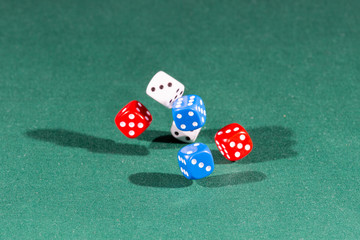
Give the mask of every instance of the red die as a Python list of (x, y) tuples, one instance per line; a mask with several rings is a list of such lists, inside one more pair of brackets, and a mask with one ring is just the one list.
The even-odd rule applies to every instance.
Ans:
[(236, 123), (232, 123), (224, 127), (217, 132), (215, 136), (215, 142), (222, 155), (227, 159), (231, 161), (235, 161), (239, 160), (243, 158), (250, 153), (253, 147), (253, 144), (249, 134), (247, 132), (242, 126)]
[(115, 118), (115, 124), (123, 134), (129, 138), (135, 138), (144, 132), (151, 123), (152, 117), (150, 113), (145, 106), (143, 106), (139, 101), (133, 100), (121, 109)]

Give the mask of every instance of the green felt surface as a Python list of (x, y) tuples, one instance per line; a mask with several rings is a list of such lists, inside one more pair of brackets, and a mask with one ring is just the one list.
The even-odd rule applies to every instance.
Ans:
[[(359, 87), (360, 83), (360, 1), (319, 0), (281, 1), (250, 0), (246, 1), (210, 1), (106, 0), (15, 1), (1, 0), (0, 5), (0, 129), (1, 133), (0, 166), (0, 239), (262, 239), (360, 239)], [(199, 94), (207, 106), (207, 121), (198, 139), (214, 150), (215, 170), (209, 178), (189, 182), (181, 175), (176, 158), (177, 151), (183, 146), (170, 138), (171, 111), (146, 96), (145, 91), (148, 82), (158, 70), (163, 70), (183, 83), (187, 94)], [(216, 130), (231, 122), (238, 122), (248, 130), (254, 142), (254, 151), (242, 161), (230, 163), (217, 152), (213, 137)], [(134, 99), (141, 101), (153, 114), (153, 124), (137, 139), (126, 139), (114, 125), (114, 117), (123, 105)]]

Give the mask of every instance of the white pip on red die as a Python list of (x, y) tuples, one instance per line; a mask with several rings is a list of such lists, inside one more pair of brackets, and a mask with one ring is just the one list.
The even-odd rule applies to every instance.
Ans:
[(173, 103), (175, 100), (183, 95), (185, 88), (183, 84), (172, 77), (166, 73), (162, 71), (159, 71), (159, 72), (155, 74), (149, 83), (146, 90), (146, 94), (161, 104), (168, 108), (172, 108)]
[(215, 135), (215, 142), (219, 150), (223, 156), (227, 159), (231, 161), (235, 161), (239, 160), (243, 158), (249, 154), (253, 148), (253, 143), (247, 131), (240, 124), (236, 123), (232, 123), (224, 127), (218, 131)]
[(177, 128), (183, 131), (192, 131), (199, 128), (203, 127), (205, 123), (206, 119), (206, 111), (205, 106), (203, 101), (200, 96), (194, 95), (185, 95), (175, 101), (172, 110), (173, 119)]
[(170, 131), (173, 137), (183, 142), (190, 143), (195, 142), (200, 132), (201, 128), (191, 131), (183, 131), (177, 128), (174, 121), (173, 122)]
[(119, 111), (115, 118), (115, 123), (118, 128), (126, 137), (131, 138), (136, 138), (146, 130), (150, 125), (152, 121), (152, 117), (150, 113), (146, 107), (138, 101), (134, 100), (130, 102)]
[(200, 179), (210, 175), (214, 169), (214, 162), (213, 157), (209, 148), (205, 144), (201, 143), (195, 143), (186, 146), (179, 150), (178, 155), (178, 161), (180, 169), (183, 175), (188, 179)]

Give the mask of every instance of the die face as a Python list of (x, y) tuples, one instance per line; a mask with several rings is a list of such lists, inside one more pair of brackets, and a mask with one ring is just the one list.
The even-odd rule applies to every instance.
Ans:
[(181, 172), (185, 178), (190, 179), (190, 180), (193, 179), (191, 174), (191, 171), (189, 174), (189, 169), (187, 168), (188, 164), (186, 160), (183, 158), (184, 156), (180, 154), (178, 154), (179, 167)]
[(173, 121), (170, 131), (173, 137), (179, 140), (180, 141), (184, 142), (189, 143), (195, 142), (200, 132), (201, 128), (191, 131), (182, 131), (176, 127), (175, 123)]
[(214, 169), (214, 163), (212, 155), (210, 150), (205, 144), (199, 143), (195, 143), (186, 146), (179, 151), (178, 156), (179, 166), (181, 171), (186, 178), (191, 179), (200, 179), (210, 175)]
[(192, 131), (200, 128), (204, 125), (201, 121), (200, 115), (195, 112), (197, 111), (187, 109), (183, 109), (179, 108), (180, 109), (173, 110), (173, 119), (175, 124), (177, 128), (183, 131)]
[(200, 179), (208, 176), (213, 172), (214, 168), (214, 163), (213, 158), (210, 152), (201, 152), (197, 154), (195, 154), (192, 159), (191, 157), (190, 163), (192, 167), (191, 170), (191, 174), (194, 180), (195, 179)]
[(234, 123), (226, 126), (218, 131), (215, 136), (215, 142), (219, 150), (224, 157), (231, 161), (236, 161), (241, 159), (248, 155), (251, 151), (253, 147), (253, 144), (249, 134), (247, 132), (242, 126), (236, 123)]
[(145, 119), (146, 121), (151, 123), (152, 121), (152, 116), (148, 109), (141, 103), (135, 100), (133, 101), (132, 101), (130, 106), (129, 109), (129, 110), (133, 111), (136, 110), (136, 111), (142, 119)]
[(240, 124), (236, 123), (232, 123), (227, 125), (222, 128), (216, 133), (214, 138), (220, 142), (225, 142), (232, 136), (236, 133), (241, 131), (245, 131), (245, 130)]
[(185, 158), (187, 159), (191, 157), (192, 155), (192, 154), (204, 151), (209, 152), (210, 152), (209, 148), (205, 144), (201, 143), (193, 143), (195, 144), (190, 144), (185, 146), (179, 150), (179, 153), (184, 154)]
[(116, 125), (118, 128), (126, 137), (131, 138), (135, 138), (139, 136), (149, 125), (149, 122), (145, 121), (140, 114), (131, 112), (127, 110), (122, 114), (118, 117), (116, 117), (115, 121)]
[[(239, 160), (245, 157), (252, 151), (253, 147), (253, 143), (251, 138), (247, 131), (244, 129), (239, 132), (229, 139), (229, 145), (231, 150), (229, 152), (229, 156), (234, 155), (235, 159)], [(236, 144), (235, 146), (233, 145)]]
[(149, 111), (138, 101), (135, 100), (130, 102), (119, 111), (115, 118), (115, 123), (118, 128), (126, 137), (131, 138), (135, 138), (142, 134), (151, 123), (152, 117)]
[(185, 88), (185, 86), (181, 83), (169, 75), (162, 71), (159, 71), (159, 72), (155, 74), (149, 83), (146, 90), (146, 94), (161, 104), (168, 108), (172, 108), (173, 104), (174, 101), (182, 96), (184, 92)]
[(173, 119), (177, 128), (183, 131), (192, 131), (199, 128), (203, 127), (206, 121), (206, 111), (205, 106), (200, 96), (194, 95), (186, 95), (181, 98), (177, 99), (174, 103), (172, 111)]

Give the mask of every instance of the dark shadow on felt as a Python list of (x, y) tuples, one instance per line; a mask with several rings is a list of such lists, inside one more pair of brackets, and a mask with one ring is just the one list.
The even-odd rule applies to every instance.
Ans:
[(139, 145), (131, 144), (116, 143), (115, 141), (109, 139), (105, 139), (84, 134), (66, 130), (62, 129), (39, 129), (37, 130), (30, 130), (25, 133), (26, 136), (37, 140), (48, 142), (58, 145), (68, 147), (81, 148), (86, 149), (91, 152), (98, 153), (116, 154), (125, 155), (148, 155), (149, 153), (148, 149), (144, 146)]
[[(266, 127), (251, 128), (247, 129), (248, 132), (253, 142), (254, 147), (251, 153), (244, 158), (235, 162), (243, 164), (256, 163), (269, 161), (293, 157), (298, 155), (298, 153), (292, 149), (296, 142), (296, 141), (292, 139), (294, 135), (291, 129), (280, 126), (264, 126)], [(209, 129), (205, 129), (200, 132), (201, 137), (198, 139), (203, 139), (205, 143), (213, 143), (215, 134), (219, 130)], [(225, 164), (230, 161), (226, 160), (221, 154), (216, 153), (217, 149), (216, 151), (212, 151), (214, 158), (215, 164)]]
[(158, 143), (175, 144), (187, 144), (176, 139), (171, 135), (162, 135), (164, 136), (160, 136), (152, 140), (152, 143)]
[(288, 158), (293, 157), (299, 155), (296, 151), (292, 149), (296, 142), (293, 138), (294, 135), (291, 129), (279, 126), (271, 126), (269, 127), (252, 128), (248, 130), (248, 131), (253, 141), (254, 147), (251, 153), (243, 159), (237, 162), (244, 164), (262, 162)]
[(230, 161), (225, 158), (220, 152), (219, 150), (211, 150), (212, 155), (214, 160), (214, 164), (231, 164), (235, 162), (231, 161)]
[(158, 138), (164, 137), (165, 136), (169, 136), (169, 134), (170, 132), (155, 130), (145, 130), (141, 135), (137, 137), (137, 140), (144, 141), (152, 142), (153, 141)]
[(229, 186), (259, 182), (265, 180), (267, 176), (264, 173), (256, 171), (245, 171), (247, 172), (242, 172), (226, 174), (214, 176), (210, 176), (196, 181), (200, 186), (212, 188), (222, 187)]
[(137, 138), (138, 140), (151, 142), (149, 146), (150, 149), (179, 149), (188, 144), (180, 141), (173, 137), (169, 132), (154, 130), (149, 130), (147, 131), (146, 131)]
[(140, 172), (142, 173), (138, 173), (130, 175), (128, 179), (132, 183), (136, 185), (148, 187), (165, 188), (181, 188), (190, 186), (194, 183), (192, 182), (194, 181), (186, 179), (185, 177), (181, 175), (162, 173), (154, 173)]
[[(298, 155), (298, 153), (292, 149), (297, 142), (293, 139), (294, 135), (291, 129), (280, 126), (263, 126), (265, 127), (251, 128), (247, 129), (248, 132), (253, 141), (254, 147), (251, 153), (243, 159), (235, 162), (244, 164), (264, 162), (269, 161), (293, 157)], [(150, 149), (179, 149), (188, 144), (186, 143), (180, 142), (170, 135), (168, 131), (148, 130), (141, 135), (136, 139), (143, 141), (151, 142), (149, 146)], [(207, 129), (202, 129), (196, 142), (202, 142), (206, 144), (214, 144), (214, 136), (219, 129)], [(213, 149), (212, 152), (215, 164), (229, 164), (234, 163), (224, 158), (217, 149)]]

